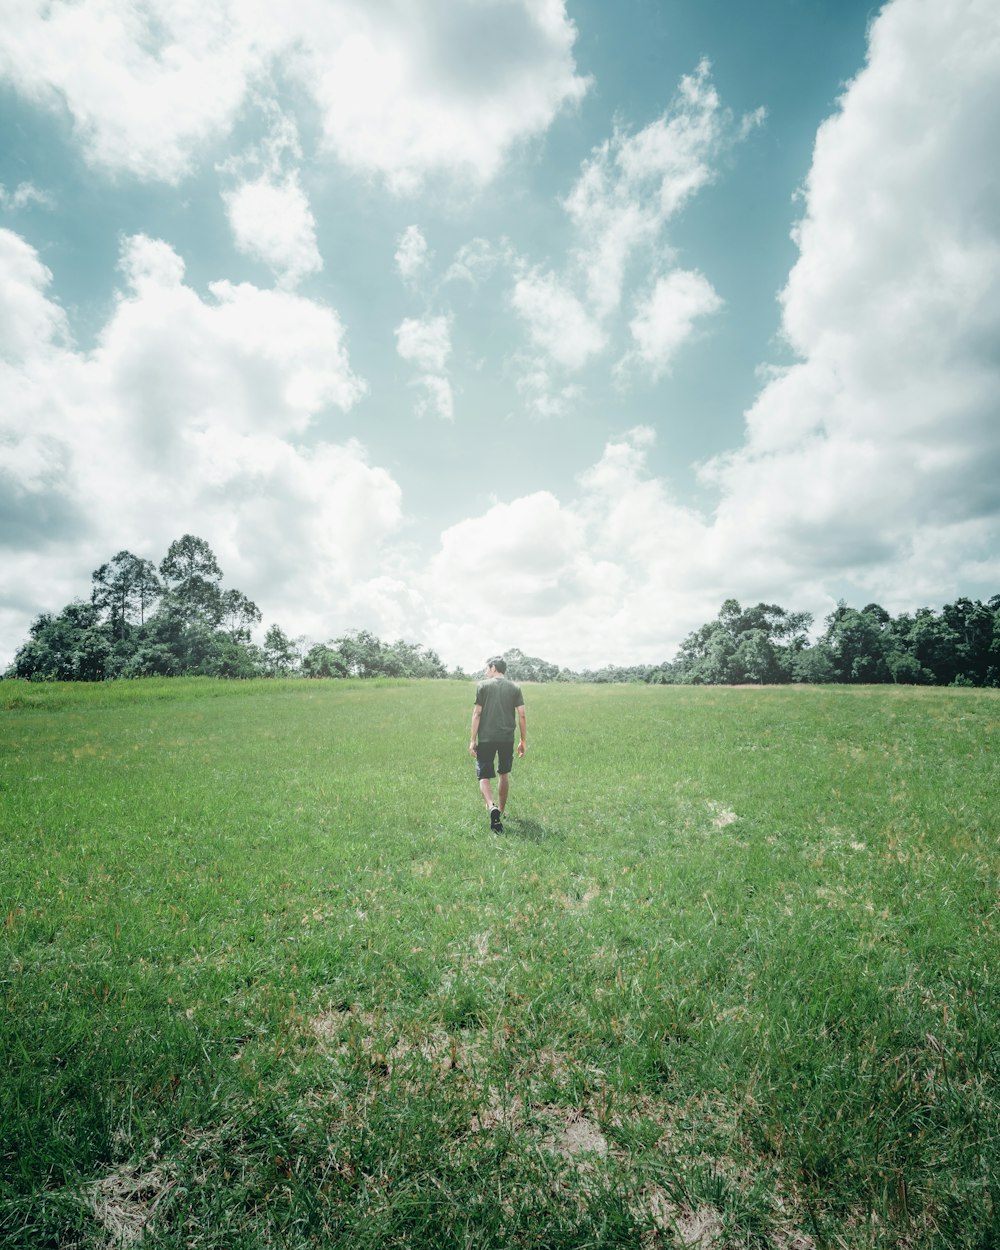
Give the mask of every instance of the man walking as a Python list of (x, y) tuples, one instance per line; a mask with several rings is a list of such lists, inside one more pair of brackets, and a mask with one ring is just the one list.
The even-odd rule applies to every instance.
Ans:
[[(517, 747), (517, 755), (523, 758), (526, 748), (526, 715), (522, 693), (518, 685), (506, 677), (506, 661), (496, 656), (486, 663), (484, 679), (477, 687), (471, 730), (470, 753), (475, 759), (480, 791), (489, 812), (491, 829), (502, 834), (502, 816), (507, 802), (514, 749), (515, 715), (520, 726), (520, 740)], [(493, 799), (492, 780), (498, 774), (497, 804)]]

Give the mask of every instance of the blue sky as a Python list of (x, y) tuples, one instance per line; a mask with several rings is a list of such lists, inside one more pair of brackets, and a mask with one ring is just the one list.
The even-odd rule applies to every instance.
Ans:
[(706, 0), (295, 0), (280, 9), (250, 0), (15, 0), (0, 32), (0, 664), (9, 660), (36, 615), (88, 594), (91, 571), (123, 548), (157, 561), (183, 532), (208, 539), (226, 576), (289, 634), (320, 642), (354, 627), (425, 643), (467, 669), (509, 645), (574, 668), (663, 659), (728, 596), (826, 615), (840, 597), (897, 611), (1000, 592), (1000, 192), (994, 155), (1000, 120), (1000, 14), (992, 0), (766, 0), (752, 5)]

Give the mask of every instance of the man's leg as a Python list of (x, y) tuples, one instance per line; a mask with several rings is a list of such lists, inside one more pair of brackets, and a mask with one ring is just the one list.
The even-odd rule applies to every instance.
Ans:
[(494, 802), (493, 795), (492, 780), (495, 774), (495, 765), (496, 749), (493, 745), (479, 743), (477, 750), (477, 773), (481, 794), (489, 812), (491, 829), (498, 833), (502, 832), (502, 826), (500, 822), (500, 811)]
[(500, 773), (498, 779), (498, 806), (502, 814), (506, 806), (509, 791), (510, 773)]
[(496, 833), (502, 833), (501, 810), (493, 802), (491, 779), (483, 778), (480, 782), (480, 790), (489, 812), (491, 830)]
[(510, 774), (513, 762), (513, 741), (509, 743), (505, 742), (498, 748), (497, 757), (498, 789), (498, 804), (501, 814), (505, 809), (509, 792)]

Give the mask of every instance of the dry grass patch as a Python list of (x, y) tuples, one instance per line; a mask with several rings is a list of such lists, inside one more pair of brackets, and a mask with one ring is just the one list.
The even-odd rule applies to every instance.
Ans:
[(163, 1166), (155, 1165), (145, 1170), (135, 1165), (124, 1165), (117, 1170), (84, 1187), (84, 1200), (103, 1231), (103, 1243), (110, 1250), (116, 1250), (140, 1244), (146, 1232), (150, 1228), (158, 1206), (173, 1186), (174, 1181)]

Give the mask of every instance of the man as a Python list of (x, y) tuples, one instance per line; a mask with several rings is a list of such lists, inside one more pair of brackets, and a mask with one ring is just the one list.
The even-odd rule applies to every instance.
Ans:
[[(489, 812), (492, 832), (503, 833), (502, 816), (507, 802), (514, 749), (515, 713), (520, 726), (520, 740), (517, 747), (517, 755), (523, 758), (526, 748), (526, 715), (522, 693), (518, 685), (506, 677), (506, 661), (496, 656), (488, 661), (485, 668), (485, 678), (477, 687), (471, 730), (470, 753), (475, 759), (480, 791)], [(493, 799), (492, 780), (499, 771), (497, 803)]]

